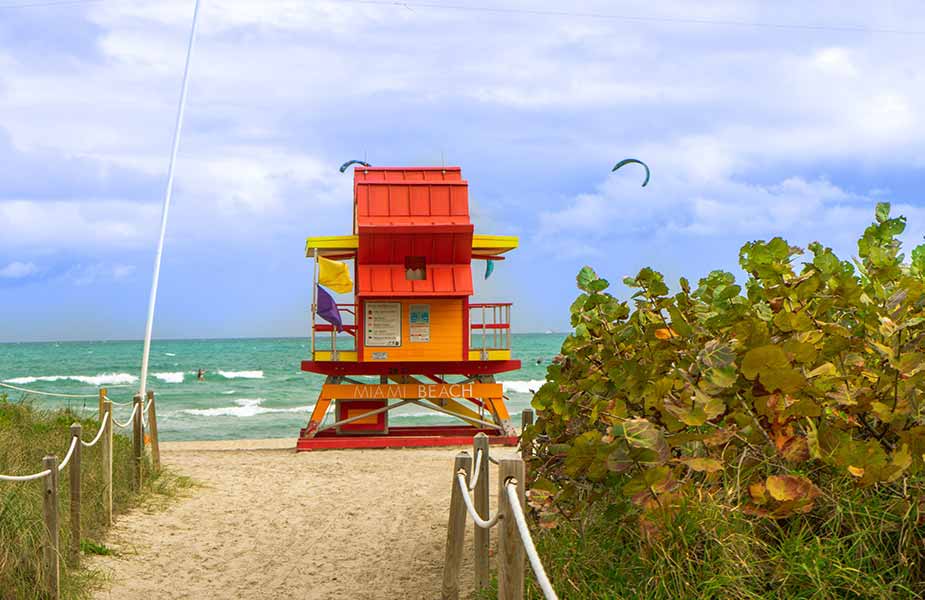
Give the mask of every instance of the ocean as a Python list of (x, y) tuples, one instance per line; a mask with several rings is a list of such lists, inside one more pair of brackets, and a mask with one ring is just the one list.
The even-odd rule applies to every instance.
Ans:
[[(300, 371), (300, 362), (309, 358), (309, 340), (300, 338), (272, 339), (249, 339), (152, 341), (148, 389), (156, 391), (159, 433), (162, 440), (204, 440), (295, 437), (306, 422), (323, 383), (323, 376)], [(113, 401), (128, 402), (137, 390), (142, 348), (140, 341), (101, 341), (93, 342), (21, 343), (0, 344), (0, 382), (35, 390), (72, 394), (94, 394), (99, 386), (107, 387)], [(548, 365), (561, 346), (564, 334), (515, 334), (511, 337), (514, 357), (522, 360), (522, 369), (497, 376), (509, 398), (508, 407), (513, 416), (529, 406), (533, 391), (543, 384)], [(54, 398), (23, 393), (1, 388), (13, 400), (25, 399), (39, 407), (97, 411), (97, 399)], [(453, 423), (456, 419), (408, 405), (390, 412), (389, 423), (398, 425)], [(116, 419), (127, 420), (131, 407), (119, 407), (115, 412)], [(197, 382), (196, 371), (205, 370), (205, 381)]]

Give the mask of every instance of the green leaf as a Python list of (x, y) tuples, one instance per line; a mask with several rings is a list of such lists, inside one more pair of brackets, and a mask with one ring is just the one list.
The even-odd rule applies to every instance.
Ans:
[(577, 275), (576, 279), (579, 289), (586, 291), (591, 291), (590, 286), (592, 282), (598, 279), (598, 278), (594, 270), (590, 267), (584, 266)]
[(881, 202), (876, 204), (875, 215), (877, 222), (882, 223), (886, 221), (889, 217), (891, 206), (889, 202)]
[(741, 370), (747, 379), (754, 380), (760, 372), (767, 371), (778, 370), (789, 366), (790, 364), (782, 347), (773, 344), (769, 344), (748, 351), (743, 360)]

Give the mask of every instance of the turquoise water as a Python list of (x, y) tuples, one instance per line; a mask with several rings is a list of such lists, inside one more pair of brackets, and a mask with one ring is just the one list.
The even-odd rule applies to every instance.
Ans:
[[(166, 440), (190, 440), (295, 437), (306, 422), (323, 383), (323, 376), (300, 372), (300, 361), (309, 358), (309, 340), (308, 339), (253, 339), (156, 341), (152, 342), (148, 388), (156, 391), (158, 403), (158, 424), (161, 437)], [(128, 402), (137, 389), (142, 343), (134, 341), (103, 341), (93, 342), (31, 343), (0, 344), (0, 382), (37, 390), (75, 394), (94, 394), (98, 386), (106, 386), (113, 401)], [(513, 355), (524, 363), (520, 370), (499, 375), (498, 380), (503, 383), (512, 414), (528, 407), (532, 390), (542, 385), (549, 362), (557, 353), (565, 336), (558, 334), (513, 334)], [(455, 419), (414, 407), (402, 407), (390, 414), (390, 424), (452, 423)], [(67, 399), (28, 395), (29, 400), (42, 407), (67, 407), (96, 411), (96, 399)], [(114, 413), (118, 420), (127, 419), (130, 409), (122, 406)], [(196, 381), (196, 370), (205, 369), (205, 382)], [(21, 393), (2, 389), (13, 399), (24, 397)]]

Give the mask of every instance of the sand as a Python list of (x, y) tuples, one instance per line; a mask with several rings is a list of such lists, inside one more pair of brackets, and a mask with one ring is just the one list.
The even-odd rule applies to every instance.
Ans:
[[(94, 557), (86, 561), (110, 580), (94, 597), (101, 599), (222, 598), (269, 598), (432, 599), (440, 597), (453, 459), (459, 448), (293, 452), (291, 440), (244, 440), (229, 442), (179, 442), (162, 444), (162, 460), (167, 466), (203, 484), (165, 509), (139, 510), (120, 516), (105, 543), (118, 551), (118, 556)], [(460, 586), (466, 598), (472, 591), (472, 526), (470, 521)], [(492, 449), (495, 457), (513, 450)]]

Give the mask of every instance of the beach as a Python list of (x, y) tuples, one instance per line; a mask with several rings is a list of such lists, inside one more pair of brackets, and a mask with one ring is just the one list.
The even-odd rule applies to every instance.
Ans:
[[(137, 510), (119, 518), (105, 541), (118, 555), (89, 557), (86, 562), (109, 580), (94, 597), (98, 599), (171, 598), (269, 598), (434, 599), (440, 595), (453, 459), (462, 448), (320, 451), (296, 454), (291, 439), (163, 443), (162, 460), (166, 467), (195, 479), (201, 486), (162, 509)], [(462, 598), (472, 592), (472, 534), (470, 522), (460, 583)], [(492, 448), (495, 457), (514, 452), (514, 448)]]

